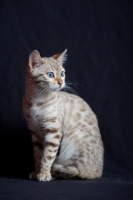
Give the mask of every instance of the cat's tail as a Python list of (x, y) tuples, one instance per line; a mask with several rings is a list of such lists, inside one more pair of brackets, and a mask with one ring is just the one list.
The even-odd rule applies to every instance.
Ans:
[(54, 162), (54, 164), (51, 171), (52, 177), (58, 179), (82, 179), (78, 176), (79, 174), (79, 172), (77, 168), (73, 166), (64, 166), (59, 164), (55, 164)]

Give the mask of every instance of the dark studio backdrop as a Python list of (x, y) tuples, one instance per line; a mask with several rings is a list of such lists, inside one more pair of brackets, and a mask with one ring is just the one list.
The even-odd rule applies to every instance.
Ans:
[(67, 78), (74, 83), (78, 83), (78, 89), (75, 87), (80, 96), (87, 101), (97, 116), (105, 149), (105, 161), (103, 177), (126, 177), (133, 178), (133, 1), (127, 0), (82, 0), (68, 0), (64, 1), (58, 0), (18, 1), (13, 0), (9, 1), (5, 0), (1, 0), (0, 3), (0, 175), (10, 177), (28, 178), (28, 174), (33, 168), (32, 146), (28, 129), (22, 113), (22, 100), (25, 89), (25, 84), (26, 68), (30, 52), (35, 49), (38, 50), (43, 57), (52, 56), (68, 48), (68, 59), (65, 65)]

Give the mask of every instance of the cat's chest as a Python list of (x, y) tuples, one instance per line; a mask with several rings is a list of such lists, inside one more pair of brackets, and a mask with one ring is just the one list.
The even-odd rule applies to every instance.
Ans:
[(58, 111), (57, 106), (56, 104), (48, 106), (42, 105), (35, 105), (37, 104), (33, 105), (30, 109), (30, 112), (31, 118), (34, 123), (41, 123), (41, 121), (45, 121), (45, 120), (54, 116), (57, 116), (57, 109)]
[(33, 104), (31, 107), (29, 112), (30, 112), (31, 119), (32, 123), (36, 124), (35, 125), (35, 126), (39, 126), (38, 125), (43, 123), (49, 119), (56, 118), (56, 119), (58, 123), (62, 123), (62, 121), (64, 114), (64, 107), (63, 103), (60, 98), (59, 99), (55, 101), (50, 103), (49, 101), (49, 103), (45, 105), (46, 104), (42, 104), (42, 105), (38, 103), (39, 104)]

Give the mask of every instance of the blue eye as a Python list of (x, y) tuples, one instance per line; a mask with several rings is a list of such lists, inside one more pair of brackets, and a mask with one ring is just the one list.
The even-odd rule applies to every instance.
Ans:
[(49, 78), (53, 78), (54, 77), (54, 73), (52, 72), (48, 72), (47, 75)]
[(64, 73), (65, 75), (64, 71), (61, 71), (60, 76), (63, 77), (64, 77)]

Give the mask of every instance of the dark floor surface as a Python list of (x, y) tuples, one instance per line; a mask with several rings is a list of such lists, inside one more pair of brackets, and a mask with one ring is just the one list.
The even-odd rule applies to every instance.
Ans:
[(103, 200), (132, 200), (133, 198), (133, 180), (128, 179), (104, 177), (100, 179), (94, 180), (70, 180), (72, 181), (64, 180), (56, 180), (49, 182), (40, 182), (21, 179), (0, 177), (0, 200), (12, 200), (10, 199), (19, 200), (19, 199), (26, 200), (34, 199), (45, 200), (53, 199), (56, 200), (79, 200), (83, 199), (98, 200), (98, 199)]

